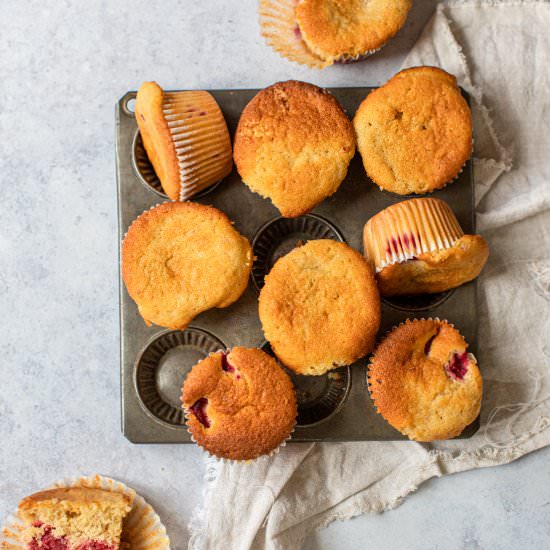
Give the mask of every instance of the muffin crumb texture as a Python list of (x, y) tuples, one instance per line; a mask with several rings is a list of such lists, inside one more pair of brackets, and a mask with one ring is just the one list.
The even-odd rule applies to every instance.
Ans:
[(120, 539), (121, 537), (123, 520), (131, 508), (130, 498), (125, 495), (99, 489), (81, 488), (60, 488), (39, 492), (24, 499), (19, 506), (19, 513), (28, 525), (26, 537), (28, 550), (118, 550), (122, 548)]

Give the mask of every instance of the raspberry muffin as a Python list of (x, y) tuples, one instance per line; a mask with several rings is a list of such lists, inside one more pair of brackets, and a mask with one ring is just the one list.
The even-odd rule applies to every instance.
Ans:
[(227, 126), (221, 110), (212, 95), (205, 91), (192, 91), (164, 92), (156, 82), (146, 82), (141, 85), (136, 97), (135, 114), (146, 152), (167, 196), (176, 201), (184, 201), (227, 176), (232, 170), (232, 153), (231, 142)]
[(199, 313), (212, 308), (224, 308), (235, 302), (246, 289), (252, 264), (252, 250), (249, 241), (237, 232), (225, 214), (216, 208), (188, 201), (161, 204), (143, 213), (132, 223), (122, 244), (122, 276), (129, 294), (136, 303), (140, 313), (147, 324), (154, 323), (161, 326), (174, 329), (184, 329)]
[(329, 92), (311, 84), (295, 81), (288, 81), (275, 84), (261, 91), (251, 100), (242, 113), (235, 136), (234, 157), (239, 174), (250, 189), (264, 197), (269, 198), (284, 217), (297, 217), (307, 213), (326, 198), (335, 193), (346, 175), (349, 163), (355, 152), (355, 139), (352, 125), (339, 103)]
[(392, 330), (381, 342), (374, 351), (368, 371), (369, 388), (375, 407), (388, 423), (411, 439), (424, 442), (453, 438), (459, 435), (479, 414), (482, 396), (482, 378), (474, 356), (467, 352), (467, 342), (449, 322), (436, 319), (409, 320)]
[(461, 93), (454, 76), (436, 67), (416, 67), (399, 72), (384, 85), (370, 93), (358, 108), (353, 122), (357, 137), (358, 147), (367, 174), (381, 189), (400, 194), (424, 194), (443, 187), (457, 176), (472, 153), (472, 121), (470, 109)]
[(260, 0), (260, 22), (262, 33), (269, 45), (282, 55), (293, 61), (317, 68), (324, 68), (334, 63), (360, 61), (379, 49), (403, 27), (413, 0), (371, 0), (367, 2), (360, 0)]
[(118, 550), (124, 547), (121, 544), (122, 522), (131, 509), (130, 497), (122, 494), (99, 489), (79, 487), (77, 488), (59, 488), (39, 492), (23, 499), (19, 505), (19, 514), (29, 526), (25, 538), (28, 550)]
[(476, 278), (480, 273), (488, 259), (489, 251), (487, 243), (480, 235), (465, 235), (451, 209), (444, 201), (433, 198), (419, 198), (401, 202), (388, 207), (369, 219), (364, 228), (363, 235), (364, 253), (375, 269), (379, 290), (383, 296), (408, 295), (442, 292), (459, 286)]
[(231, 350), (211, 354), (194, 366), (183, 384), (182, 401), (186, 413), (188, 428), (197, 444), (214, 456), (234, 460), (249, 460), (271, 453), (289, 438), (296, 422), (297, 410), (296, 398), (291, 380), (272, 357), (260, 350), (236, 347)]
[(316, 240), (308, 242), (279, 259), (266, 277), (259, 299), (259, 314), (265, 336), (271, 345), (273, 351), (283, 364), (298, 374), (309, 375), (320, 375), (330, 370), (351, 364), (371, 351), (380, 323), (380, 300), (373, 272), (363, 257), (357, 252), (345, 244), (330, 240)]

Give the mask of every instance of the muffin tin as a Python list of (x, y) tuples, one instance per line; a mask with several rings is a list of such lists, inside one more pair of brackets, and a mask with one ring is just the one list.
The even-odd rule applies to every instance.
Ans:
[[(308, 239), (330, 238), (346, 242), (362, 252), (362, 230), (366, 220), (389, 205), (409, 198), (381, 191), (366, 176), (358, 153), (351, 162), (348, 174), (336, 194), (322, 202), (312, 213), (297, 219), (282, 219), (270, 202), (251, 192), (242, 182), (235, 170), (223, 181), (205, 190), (192, 200), (218, 207), (234, 221), (236, 229), (252, 241), (256, 258), (247, 290), (237, 302), (228, 308), (211, 310), (199, 315), (186, 331), (172, 331), (156, 326), (147, 327), (120, 279), (122, 431), (129, 440), (136, 443), (191, 443), (179, 404), (181, 386), (186, 374), (197, 361), (216, 350), (234, 346), (259, 347), (270, 353), (270, 348), (263, 335), (257, 312), (258, 291), (263, 284), (263, 278), (278, 258)], [(366, 370), (369, 358), (363, 358), (350, 367), (338, 369), (321, 377), (292, 376), (299, 402), (298, 424), (291, 441), (333, 441), (398, 440), (406, 438), (391, 427), (374, 409), (368, 392)], [(119, 239), (121, 243), (130, 224), (139, 214), (166, 199), (144, 151), (132, 109), (136, 94), (131, 91), (121, 98), (116, 107)], [(407, 318), (438, 317), (454, 323), (470, 344), (469, 351), (476, 353), (477, 316), (476, 285), (475, 280), (452, 291), (430, 296), (383, 299), (381, 335)], [(475, 233), (474, 194), (471, 162), (468, 162), (455, 182), (432, 194), (450, 204), (466, 234)], [(224, 90), (212, 92), (223, 111), (230, 131), (233, 137), (241, 111), (258, 90)], [(351, 117), (372, 87), (330, 89)], [(479, 427), (478, 419), (464, 431), (460, 438), (471, 437)]]

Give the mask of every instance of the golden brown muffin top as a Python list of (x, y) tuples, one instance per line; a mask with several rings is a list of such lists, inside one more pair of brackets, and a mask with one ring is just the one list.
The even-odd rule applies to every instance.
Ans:
[(353, 121), (357, 137), (358, 146), (367, 174), (380, 188), (400, 194), (425, 193), (441, 188), (456, 177), (470, 156), (472, 148), (472, 122), (470, 110), (457, 85), (455, 77), (438, 68), (430, 67), (416, 67), (399, 72), (384, 85), (370, 93), (361, 104)]
[(122, 274), (128, 292), (137, 305), (144, 320), (169, 328), (184, 329), (196, 315), (208, 309), (226, 307), (238, 299), (246, 288), (252, 264), (252, 250), (249, 242), (233, 228), (232, 223), (223, 212), (213, 207), (191, 202), (161, 204), (143, 213), (131, 225), (122, 245)]
[(331, 369), (350, 364), (369, 353), (373, 347), (380, 322), (380, 300), (372, 269), (360, 254), (345, 244), (330, 240), (313, 240), (292, 251), (278, 260), (266, 278), (259, 300), (259, 314), (265, 336), (278, 358), (289, 368), (300, 374), (319, 375)]
[(379, 48), (399, 31), (405, 22), (413, 0), (371, 0), (367, 2), (363, 0), (300, 0), (295, 11), (297, 21), (303, 38), (310, 50), (321, 58), (332, 61), (342, 58), (359, 56)]
[(306, 213), (337, 190), (347, 172), (348, 165), (355, 152), (355, 137), (351, 123), (336, 99), (327, 91), (308, 83), (295, 81), (288, 81), (275, 84), (259, 92), (248, 104), (242, 113), (235, 136), (234, 149), (234, 159), (239, 173), (246, 184), (254, 191), (270, 199), (284, 217), (295, 217)]
[(270, 453), (288, 438), (296, 422), (297, 408), (296, 399), (292, 383), (289, 377), (273, 358), (261, 350), (236, 347), (229, 351), (213, 353), (194, 366), (183, 384), (182, 400), (186, 413), (189, 430), (198, 444), (214, 456), (235, 460), (248, 460)]
[(412, 439), (419, 441), (429, 441), (456, 437), (479, 415), (482, 393), (482, 378), (473, 355), (466, 352), (467, 344), (458, 331), (446, 321), (435, 319), (405, 321), (391, 331), (375, 349), (368, 372), (370, 393), (378, 412), (395, 428)]

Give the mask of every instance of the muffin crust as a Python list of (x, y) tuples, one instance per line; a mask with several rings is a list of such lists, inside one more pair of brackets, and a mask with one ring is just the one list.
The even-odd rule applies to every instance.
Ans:
[(290, 378), (271, 356), (260, 350), (236, 347), (227, 352), (215, 352), (195, 365), (183, 383), (182, 400), (186, 413), (188, 428), (198, 445), (217, 457), (235, 460), (249, 460), (271, 452), (289, 437), (296, 421), (297, 409), (295, 393)]
[(412, 0), (371, 0), (367, 3), (363, 0), (300, 0), (295, 11), (297, 21), (304, 41), (313, 53), (328, 61), (333, 61), (360, 56), (379, 49), (398, 32), (405, 22), (408, 13), (412, 5)]
[(417, 193), (422, 194), (441, 188), (456, 177), (472, 153), (472, 122), (470, 110), (457, 85), (455, 77), (438, 68), (430, 67), (416, 67), (399, 72), (384, 85), (370, 93), (361, 104), (353, 121), (359, 149), (367, 175), (382, 189), (399, 194)]
[(146, 322), (174, 329), (184, 329), (196, 315), (208, 309), (227, 307), (238, 299), (246, 288), (252, 264), (252, 251), (249, 241), (237, 232), (225, 214), (216, 208), (192, 202), (175, 202), (162, 204), (143, 213), (131, 225), (122, 245), (122, 275), (128, 292), (137, 305), (140, 313)]
[(395, 428), (410, 438), (419, 441), (430, 441), (457, 437), (479, 414), (482, 394), (482, 378), (473, 355), (466, 352), (467, 345), (460, 333), (447, 322), (436, 319), (422, 319), (405, 322), (391, 331), (375, 349), (368, 372), (370, 393), (378, 412)]
[(330, 240), (313, 240), (292, 251), (278, 260), (266, 278), (259, 300), (259, 314), (265, 336), (270, 343), (274, 352), (284, 365), (300, 374), (319, 375), (338, 367), (351, 364), (371, 351), (380, 322), (380, 301), (372, 269), (360, 254), (345, 244)]
[(241, 115), (235, 137), (234, 158), (239, 174), (252, 191), (270, 199), (284, 217), (295, 217), (305, 214), (326, 198), (336, 192), (346, 175), (349, 163), (355, 152), (355, 138), (352, 125), (338, 102), (329, 92), (311, 84), (295, 81), (288, 81), (275, 84), (259, 92), (248, 104)]

